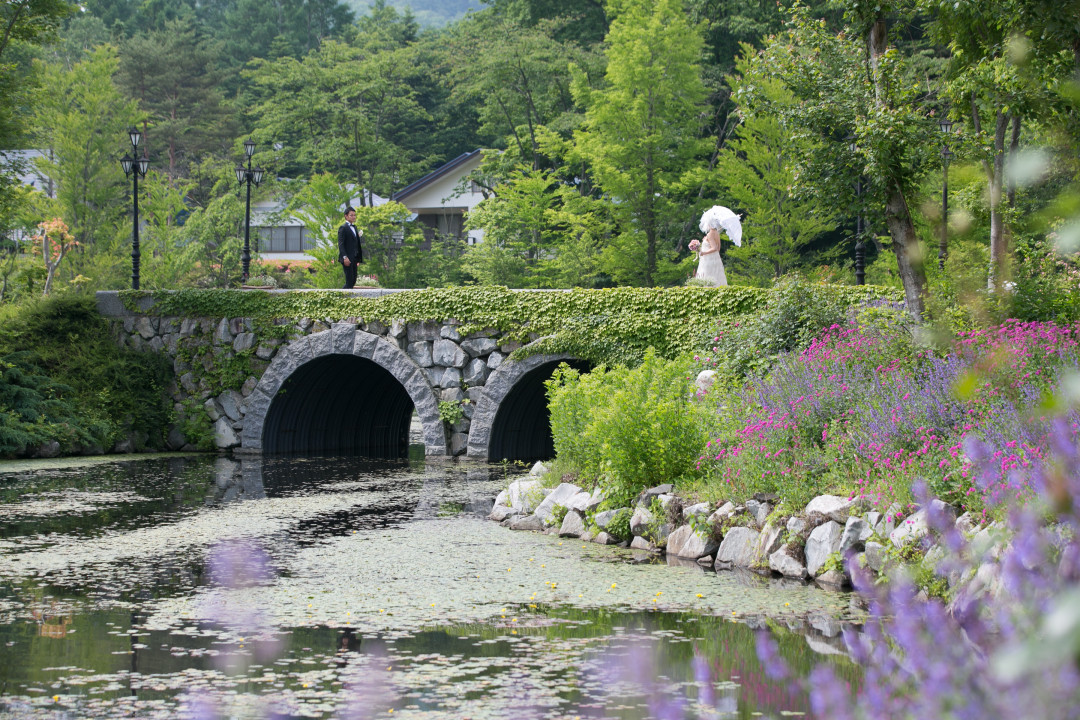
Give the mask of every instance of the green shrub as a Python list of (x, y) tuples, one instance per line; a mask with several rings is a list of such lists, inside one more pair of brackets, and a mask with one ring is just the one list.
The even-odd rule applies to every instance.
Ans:
[(631, 508), (625, 507), (620, 509), (608, 524), (604, 530), (607, 534), (620, 541), (628, 541), (633, 538), (630, 528), (630, 522), (633, 514)]
[(166, 389), (173, 376), (169, 361), (158, 353), (140, 353), (118, 347), (91, 297), (69, 294), (34, 301), (20, 307), (0, 324), (0, 359), (3, 363), (3, 380), (0, 384), (0, 454), (13, 455), (25, 452), (27, 446), (53, 438), (59, 441), (64, 452), (98, 445), (106, 450), (133, 430), (147, 434), (149, 447), (162, 447), (172, 412)]
[(787, 275), (777, 282), (763, 309), (747, 316), (722, 318), (712, 336), (703, 338), (701, 347), (708, 348), (715, 363), (732, 373), (741, 376), (756, 375), (766, 370), (780, 353), (807, 346), (825, 328), (845, 322), (851, 299), (835, 286), (812, 282), (798, 275)]
[(583, 478), (600, 480), (614, 502), (628, 502), (647, 487), (693, 475), (698, 454), (706, 438), (697, 406), (689, 401), (693, 388), (688, 360), (666, 361), (650, 349), (645, 354), (643, 363), (635, 368), (598, 369), (583, 375), (563, 365), (547, 383), (551, 422), (557, 456), (579, 468)]

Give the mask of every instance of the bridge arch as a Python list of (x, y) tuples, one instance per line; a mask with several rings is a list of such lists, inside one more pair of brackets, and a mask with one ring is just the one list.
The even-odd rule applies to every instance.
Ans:
[(581, 372), (591, 370), (591, 364), (564, 353), (531, 356), (519, 361), (506, 361), (488, 378), (482, 397), (477, 403), (471, 422), (467, 455), (472, 458), (487, 460), (527, 460), (547, 459), (555, 455), (544, 385), (559, 364), (564, 362)]
[(248, 399), (241, 444), (243, 451), (263, 453), (296, 452), (343, 452), (380, 456), (397, 456), (407, 449), (409, 427), (414, 407), (423, 428), (425, 452), (429, 457), (447, 454), (446, 432), (438, 413), (438, 401), (425, 375), (407, 354), (379, 336), (358, 330), (353, 323), (335, 323), (331, 329), (297, 339), (280, 348)]

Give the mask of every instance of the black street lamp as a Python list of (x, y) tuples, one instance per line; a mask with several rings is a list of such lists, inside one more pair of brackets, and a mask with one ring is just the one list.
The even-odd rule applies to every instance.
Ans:
[(945, 261), (947, 256), (948, 232), (948, 169), (949, 161), (953, 155), (948, 143), (953, 123), (946, 115), (939, 120), (939, 128), (944, 136), (941, 152), (943, 163), (942, 215), (942, 220), (940, 234), (938, 259), (939, 263), (939, 269), (944, 270)]
[[(865, 245), (863, 235), (863, 217), (861, 211), (861, 200), (863, 192), (863, 178), (861, 173), (855, 181), (855, 190), (859, 212), (856, 217), (855, 271), (856, 281), (856, 285), (865, 285)], [(858, 148), (854, 140), (850, 140), (849, 148), (853, 154), (857, 152)]]
[(251, 188), (252, 184), (257, 187), (261, 182), (264, 170), (259, 167), (252, 168), (251, 164), (255, 146), (254, 142), (250, 138), (244, 142), (244, 150), (247, 160), (247, 167), (245, 168), (241, 165), (236, 166), (235, 171), (237, 180), (240, 185), (247, 185), (245, 218), (245, 232), (242, 256), (242, 279), (245, 283), (249, 279), (250, 258), (250, 210)]
[(139, 232), (138, 189), (138, 178), (147, 175), (149, 160), (145, 152), (142, 158), (138, 158), (138, 147), (142, 138), (142, 133), (135, 127), (131, 127), (128, 132), (132, 148), (131, 156), (126, 155), (119, 160), (125, 175), (131, 175), (133, 179), (133, 214), (132, 259), (132, 290), (138, 290), (140, 286), (140, 255)]

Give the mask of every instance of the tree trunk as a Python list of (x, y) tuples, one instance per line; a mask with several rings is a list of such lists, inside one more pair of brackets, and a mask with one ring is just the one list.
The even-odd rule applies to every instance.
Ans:
[(899, 188), (894, 188), (889, 194), (886, 204), (886, 221), (892, 241), (892, 247), (897, 258), (899, 272), (905, 292), (905, 300), (908, 310), (917, 321), (924, 320), (926, 288), (926, 282), (921, 251), (918, 238), (905, 197)]
[[(906, 304), (909, 312), (917, 322), (923, 322), (927, 289), (921, 249), (903, 189), (893, 178), (886, 178), (888, 187), (885, 209), (885, 218), (892, 242), (892, 248), (897, 258), (900, 277), (904, 288)], [(870, 28), (867, 41), (877, 104), (882, 107), (887, 106), (888, 100), (879, 69), (880, 59), (887, 50), (887, 27), (884, 17), (879, 17)]]
[(1007, 254), (1007, 246), (1002, 205), (1004, 184), (1005, 138), (1009, 120), (1007, 115), (999, 109), (996, 120), (994, 142), (994, 153), (992, 159), (992, 168), (989, 174), (990, 210), (990, 264), (988, 278), (988, 289), (992, 291), (996, 290), (1000, 279), (1004, 277)]
[(1011, 116), (1011, 133), (1008, 160), (1009, 164), (1013, 169), (1013, 174), (1008, 181), (1007, 201), (1010, 208), (1015, 208), (1016, 197), (1015, 162), (1017, 157), (1021, 130), (1021, 118), (1017, 113)]

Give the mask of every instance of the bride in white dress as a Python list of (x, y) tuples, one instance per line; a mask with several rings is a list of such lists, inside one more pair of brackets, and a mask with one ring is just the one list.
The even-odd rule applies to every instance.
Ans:
[(706, 234), (700, 242), (699, 253), (699, 262), (695, 277), (704, 280), (713, 286), (727, 286), (726, 275), (720, 253), (720, 230), (725, 231), (736, 246), (741, 246), (741, 222), (735, 213), (723, 206), (714, 206), (703, 214), (699, 227)]
[(710, 228), (700, 244), (698, 266), (695, 277), (706, 281), (711, 285), (720, 286), (727, 286), (727, 281), (723, 263), (719, 252), (720, 248), (720, 242), (719, 233), (716, 228)]

